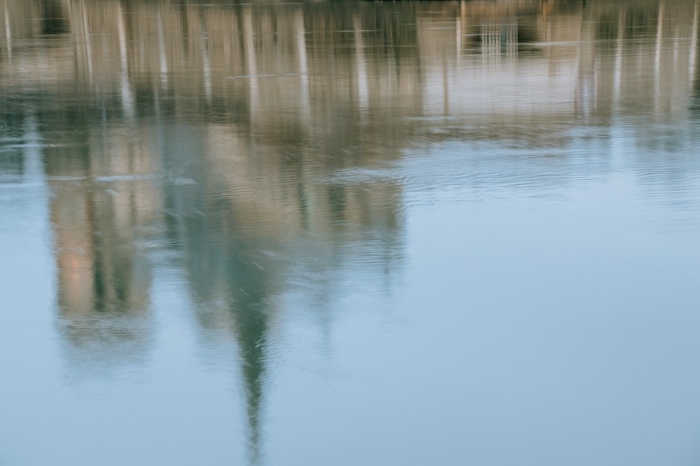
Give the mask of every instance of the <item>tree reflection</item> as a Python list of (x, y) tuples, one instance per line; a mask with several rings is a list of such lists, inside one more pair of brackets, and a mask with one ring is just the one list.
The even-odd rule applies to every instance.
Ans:
[(41, 12), (41, 33), (44, 35), (63, 34), (70, 31), (68, 21), (63, 6), (59, 0), (40, 0)]

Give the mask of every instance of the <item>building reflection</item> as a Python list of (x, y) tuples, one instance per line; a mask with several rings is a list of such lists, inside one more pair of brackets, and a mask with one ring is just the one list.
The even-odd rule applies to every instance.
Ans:
[[(150, 304), (154, 278), (152, 245), (176, 253), (193, 298), (196, 327), (202, 346), (231, 345), (226, 357), (237, 355), (246, 399), (251, 464), (262, 462), (262, 416), (270, 362), (285, 321), (285, 295), (300, 294), (321, 328), (333, 319), (328, 289), (338, 289), (345, 270), (359, 266), (375, 285), (400, 271), (404, 244), (404, 184), (395, 169), (412, 145), (455, 140), (504, 141), (544, 149), (566, 145), (568, 130), (583, 123), (606, 128), (621, 117), (678, 120), (687, 116), (689, 95), (698, 100), (698, 4), (695, 0), (615, 2), (535, 1), (261, 4), (135, 2), (111, 0), (31, 0), (0, 4), (0, 92), (5, 104), (0, 125), (20, 140), (30, 113), (42, 138), (44, 173), (51, 192), (50, 207), (57, 276), (58, 329), (69, 365), (88, 374), (146, 361), (157, 330)], [(0, 180), (23, 173), (22, 157), (0, 157)], [(515, 172), (532, 161), (516, 160), (511, 169)], [(567, 165), (558, 165), (558, 175), (566, 183)], [(637, 134), (641, 142), (657, 135)]]
[(143, 239), (154, 226), (160, 212), (159, 193), (150, 178), (156, 170), (153, 159), (136, 133), (128, 128), (96, 128), (89, 114), (78, 109), (53, 111), (42, 115), (45, 171), (51, 191), (50, 207), (58, 280), (59, 328), (63, 335), (69, 357), (104, 371), (112, 365), (141, 361), (152, 343), (153, 323), (148, 311), (151, 278), (149, 260), (139, 249)]

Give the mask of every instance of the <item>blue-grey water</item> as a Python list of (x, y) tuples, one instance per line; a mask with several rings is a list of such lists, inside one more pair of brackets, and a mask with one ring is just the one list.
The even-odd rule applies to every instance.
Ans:
[(696, 0), (384, 2), (325, 1), (305, 3), (90, 0), (1, 0), (0, 5), (0, 466), (280, 465), (675, 466), (700, 464), (700, 2)]

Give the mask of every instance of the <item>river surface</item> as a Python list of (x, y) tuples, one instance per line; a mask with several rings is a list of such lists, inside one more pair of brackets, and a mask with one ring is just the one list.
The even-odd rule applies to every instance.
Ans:
[(237, 3), (214, 1), (0, 0), (0, 466), (248, 465), (253, 466), (464, 466), (675, 466), (700, 464), (700, 3), (696, 1), (538, 1)]

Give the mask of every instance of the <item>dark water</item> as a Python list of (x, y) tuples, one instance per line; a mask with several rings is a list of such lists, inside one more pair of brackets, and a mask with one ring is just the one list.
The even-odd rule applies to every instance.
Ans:
[(700, 463), (700, 10), (698, 1), (571, 1), (242, 3), (91, 0), (2, 0), (0, 14), (0, 464), (4, 466), (85, 465), (586, 465), (694, 465)]

